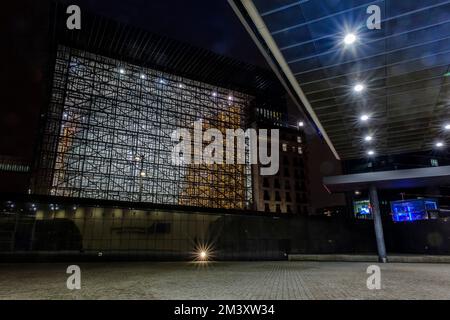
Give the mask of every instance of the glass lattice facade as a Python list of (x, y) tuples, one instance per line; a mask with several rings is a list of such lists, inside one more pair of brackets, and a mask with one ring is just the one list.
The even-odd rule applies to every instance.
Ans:
[(178, 128), (192, 129), (195, 121), (202, 120), (204, 129), (215, 128), (219, 130), (245, 128), (248, 109), (252, 97), (245, 94), (117, 60), (66, 47), (58, 46), (50, 105), (46, 114), (39, 160), (33, 184), (35, 193), (59, 196), (146, 202), (162, 204), (244, 209), (249, 207), (251, 200), (251, 176), (248, 153), (246, 155), (247, 164), (227, 165), (213, 165), (171, 164), (171, 154), (174, 143), (171, 139), (171, 133)]

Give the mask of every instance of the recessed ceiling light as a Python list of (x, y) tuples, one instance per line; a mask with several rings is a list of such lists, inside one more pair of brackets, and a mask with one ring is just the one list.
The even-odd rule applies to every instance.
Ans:
[(344, 38), (344, 42), (346, 45), (350, 45), (354, 43), (357, 39), (356, 35), (352, 33), (347, 34)]
[(438, 142), (434, 145), (439, 148), (440, 148), (444, 146), (444, 143), (442, 142)]
[(363, 121), (368, 121), (369, 119), (369, 115), (365, 114), (363, 114), (362, 116), (361, 114), (360, 120)]
[(365, 88), (365, 86), (363, 84), (359, 83), (355, 85), (354, 88), (353, 88), (355, 92), (362, 92)]
[(368, 142), (373, 140), (373, 137), (369, 135), (365, 137), (364, 140)]
[(370, 150), (366, 153), (371, 156), (375, 154), (376, 153), (372, 150)]
[(299, 121), (298, 125), (299, 127), (303, 127), (304, 126), (304, 122), (303, 121)]

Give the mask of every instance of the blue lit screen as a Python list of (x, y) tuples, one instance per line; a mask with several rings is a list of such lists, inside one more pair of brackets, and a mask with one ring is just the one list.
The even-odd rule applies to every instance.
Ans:
[(438, 210), (437, 201), (429, 199), (414, 199), (412, 200), (407, 200), (397, 201), (391, 202), (391, 208), (393, 215), (393, 220), (396, 222), (409, 221), (424, 220), (429, 218), (427, 210)]

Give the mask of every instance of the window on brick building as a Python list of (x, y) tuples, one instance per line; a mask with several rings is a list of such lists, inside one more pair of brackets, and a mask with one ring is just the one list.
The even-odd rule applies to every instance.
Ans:
[(291, 181), (287, 180), (285, 182), (285, 189), (290, 189), (290, 182)]
[(277, 201), (281, 201), (281, 199), (279, 191), (276, 191), (275, 194), (275, 200)]
[(274, 182), (274, 188), (280, 188), (280, 184), (278, 179), (275, 179)]

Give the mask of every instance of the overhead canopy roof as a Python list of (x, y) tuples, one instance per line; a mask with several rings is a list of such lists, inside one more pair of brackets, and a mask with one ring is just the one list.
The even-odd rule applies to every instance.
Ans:
[[(389, 154), (431, 150), (439, 139), (450, 144), (450, 131), (444, 132), (444, 123), (450, 123), (450, 69), (450, 1), (438, 0), (371, 0), (229, 0), (235, 11), (274, 68), (284, 79), (287, 87), (303, 106), (337, 157), (344, 159), (365, 157), (369, 149), (375, 150), (376, 154)], [(381, 30), (369, 30), (365, 24), (369, 16), (367, 9), (369, 5), (378, 5), (381, 10)], [(349, 33), (356, 34), (357, 40), (351, 45), (345, 45), (344, 38)], [(353, 89), (357, 83), (362, 83), (366, 89), (357, 94)], [(370, 115), (369, 121), (362, 123), (359, 117), (364, 114)], [(364, 141), (365, 135), (373, 135), (373, 141), (369, 144)]]
[(413, 169), (388, 171), (374, 172), (326, 177), (323, 180), (324, 184), (329, 191), (334, 192), (342, 192), (368, 188), (371, 184), (383, 189), (413, 188), (448, 184), (450, 180), (450, 166), (442, 166), (440, 167), (433, 167)]

